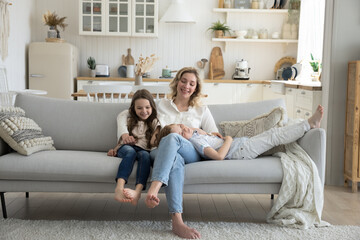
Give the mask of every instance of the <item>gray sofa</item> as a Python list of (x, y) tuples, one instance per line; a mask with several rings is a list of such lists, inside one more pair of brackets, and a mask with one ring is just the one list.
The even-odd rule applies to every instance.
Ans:
[[(57, 151), (41, 151), (28, 156), (24, 156), (14, 152), (1, 139), (0, 150), (0, 191), (4, 218), (6, 218), (5, 197), (4, 192), (70, 192), (93, 193), (110, 193), (114, 191), (115, 183), (114, 179), (121, 159), (106, 156), (107, 150), (114, 146), (117, 140), (116, 134), (117, 130), (116, 119), (118, 113), (128, 108), (128, 104), (124, 103), (110, 104), (53, 99), (44, 97), (19, 94), (16, 99), (15, 105), (24, 109), (27, 117), (34, 119), (42, 129), (44, 134), (53, 138)], [(184, 193), (208, 193), (215, 194), (232, 193), (277, 194), (280, 188), (283, 174), (280, 159), (272, 156), (266, 156), (251, 160), (203, 161), (186, 165)], [(279, 99), (266, 101), (226, 105), (213, 105), (209, 106), (217, 124), (222, 121), (250, 119), (261, 114), (268, 112), (279, 105), (285, 108), (284, 100)], [(314, 161), (319, 171), (320, 178), (324, 184), (325, 158), (325, 131), (321, 129), (312, 129), (299, 140), (300, 144)], [(129, 186), (133, 187), (136, 166), (130, 178)]]

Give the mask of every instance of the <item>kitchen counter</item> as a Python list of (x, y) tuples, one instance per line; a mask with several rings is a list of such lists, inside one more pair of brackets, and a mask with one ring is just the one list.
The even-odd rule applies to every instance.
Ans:
[[(318, 91), (322, 91), (321, 82), (311, 82), (301, 83), (298, 81), (292, 81), (270, 80), (229, 80), (223, 79), (217, 80), (205, 79), (204, 82), (207, 83), (236, 83), (259, 84), (263, 84), (280, 83), (285, 84), (285, 87), (292, 88), (297, 88), (307, 90)], [(128, 82), (131, 81), (135, 81), (134, 78), (107, 77), (77, 77), (76, 80), (99, 81), (124, 81)], [(143, 82), (169, 82), (173, 79), (171, 78), (143, 78)]]

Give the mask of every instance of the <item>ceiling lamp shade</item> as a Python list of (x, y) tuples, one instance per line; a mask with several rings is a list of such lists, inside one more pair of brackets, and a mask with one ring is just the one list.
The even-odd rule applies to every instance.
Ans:
[(163, 16), (160, 20), (161, 22), (170, 23), (195, 23), (195, 21), (186, 8), (185, 8), (182, 0), (172, 0), (171, 4)]

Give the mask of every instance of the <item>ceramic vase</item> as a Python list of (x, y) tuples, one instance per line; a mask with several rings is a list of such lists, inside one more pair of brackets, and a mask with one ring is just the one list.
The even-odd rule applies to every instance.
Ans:
[(142, 75), (135, 75), (135, 85), (142, 85)]

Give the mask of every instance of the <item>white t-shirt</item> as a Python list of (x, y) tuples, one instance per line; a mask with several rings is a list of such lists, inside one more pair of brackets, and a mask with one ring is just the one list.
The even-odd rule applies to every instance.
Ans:
[[(218, 132), (218, 130), (212, 115), (210, 111), (207, 106), (189, 107), (187, 111), (180, 112), (173, 101), (169, 99), (162, 99), (157, 102), (157, 106), (158, 118), (162, 127), (169, 124), (183, 124), (189, 127), (200, 128), (207, 132)], [(128, 133), (126, 125), (128, 116), (128, 110), (125, 110), (118, 115), (117, 120), (117, 125), (118, 129), (117, 133), (118, 139), (125, 133)]]

